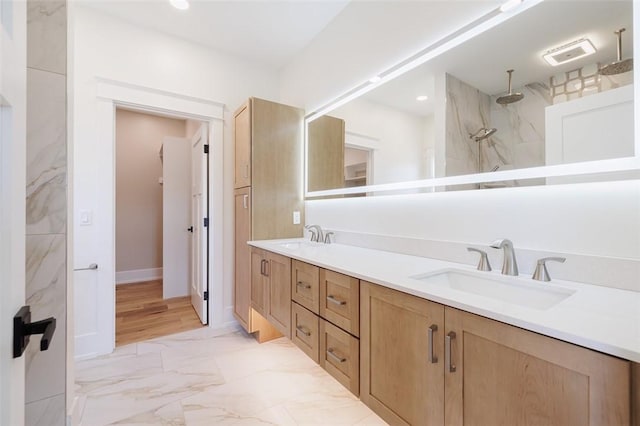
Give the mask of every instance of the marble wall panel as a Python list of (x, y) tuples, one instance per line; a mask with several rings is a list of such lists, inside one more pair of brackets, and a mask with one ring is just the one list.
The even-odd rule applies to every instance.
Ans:
[(27, 67), (66, 75), (67, 25), (66, 0), (51, 0), (39, 1), (29, 0), (27, 7)]
[(26, 303), (31, 306), (32, 316), (32, 321), (36, 321), (51, 317), (55, 317), (57, 321), (56, 329), (48, 351), (40, 351), (40, 336), (32, 336), (31, 341), (26, 350), (26, 396), (27, 402), (32, 402), (65, 392), (66, 336), (66, 235), (40, 235), (26, 236)]
[(66, 123), (66, 76), (28, 68), (27, 75), (27, 185), (26, 216), (27, 235), (66, 232), (66, 190), (67, 186)]

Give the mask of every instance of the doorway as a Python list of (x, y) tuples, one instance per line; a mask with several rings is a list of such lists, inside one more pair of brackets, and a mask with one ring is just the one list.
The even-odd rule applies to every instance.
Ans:
[(115, 238), (116, 277), (115, 318), (115, 342), (117, 346), (197, 328), (207, 323), (207, 254), (208, 238), (207, 215), (208, 169), (205, 148), (207, 137), (207, 123), (181, 117), (117, 107), (115, 114), (116, 233)]

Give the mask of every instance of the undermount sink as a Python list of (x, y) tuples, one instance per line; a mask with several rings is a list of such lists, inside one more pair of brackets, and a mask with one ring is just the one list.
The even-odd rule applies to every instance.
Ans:
[(554, 287), (542, 282), (533, 282), (529, 283), (520, 278), (504, 276), (493, 276), (486, 273), (477, 273), (455, 270), (449, 270), (433, 274), (423, 274), (410, 277), (426, 283), (450, 288), (456, 290), (512, 304), (540, 310), (547, 310), (572, 295), (575, 291), (569, 289)]
[(313, 244), (307, 241), (294, 241), (292, 242), (288, 242), (278, 243), (278, 246), (287, 249), (297, 250), (303, 247), (309, 247)]

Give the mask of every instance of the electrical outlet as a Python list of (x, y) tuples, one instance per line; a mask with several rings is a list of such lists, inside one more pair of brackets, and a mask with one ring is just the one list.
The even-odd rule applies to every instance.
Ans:
[(300, 211), (294, 211), (293, 214), (293, 224), (296, 225), (300, 224), (301, 220), (301, 218)]

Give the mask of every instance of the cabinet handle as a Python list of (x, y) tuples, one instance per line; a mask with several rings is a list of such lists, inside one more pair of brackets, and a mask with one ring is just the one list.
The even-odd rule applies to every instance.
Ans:
[(264, 259), (262, 259), (261, 262), (261, 266), (260, 271), (261, 275), (265, 275), (265, 264), (266, 260)]
[(456, 338), (456, 334), (454, 331), (450, 331), (445, 337), (445, 362), (448, 367), (448, 371), (452, 373), (456, 371), (456, 366), (452, 364), (451, 355), (451, 348), (452, 340)]
[(435, 333), (438, 329), (438, 328), (436, 324), (432, 324), (428, 329), (428, 361), (431, 363), (437, 363), (438, 359), (436, 355), (434, 353), (434, 346), (433, 341), (434, 331)]
[(265, 271), (264, 275), (268, 277), (269, 277), (270, 273), (270, 264), (269, 260), (264, 259), (265, 265)]
[(244, 178), (248, 178), (249, 176), (249, 164), (245, 164), (244, 167)]
[(248, 200), (249, 196), (245, 194), (243, 197), (243, 205), (244, 209), (248, 209)]
[(296, 285), (304, 288), (305, 289), (310, 289), (311, 287), (311, 285), (307, 283), (300, 281), (299, 280), (296, 284)]
[(296, 326), (297, 331), (301, 332), (303, 334), (308, 337), (312, 336), (311, 335), (311, 331), (302, 326), (298, 325), (299, 326)]
[(342, 363), (346, 361), (347, 359), (339, 356), (335, 354), (335, 352), (333, 348), (328, 348), (330, 349), (327, 349), (326, 353), (329, 357), (333, 359), (337, 362)]
[(326, 297), (327, 301), (328, 301), (340, 306), (342, 305), (346, 305), (347, 302), (336, 298), (332, 295), (330, 295)]

